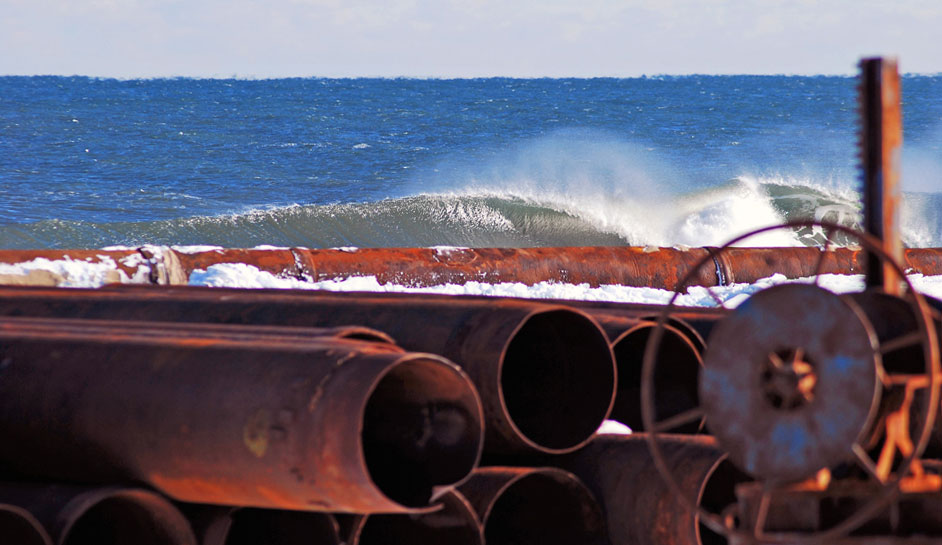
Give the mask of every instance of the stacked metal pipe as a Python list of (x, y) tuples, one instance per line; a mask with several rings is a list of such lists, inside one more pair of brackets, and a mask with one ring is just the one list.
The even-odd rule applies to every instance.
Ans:
[[(138, 288), (116, 286), (97, 290), (10, 287), (0, 290), (0, 429), (0, 466), (12, 485), (0, 498), (0, 521), (54, 542), (79, 542), (47, 522), (49, 509), (39, 512), (22, 487), (65, 486), (84, 491), (132, 489), (161, 499), (178, 521), (187, 516), (186, 536), (171, 543), (246, 544), (263, 535), (274, 543), (293, 543), (315, 536), (327, 543), (603, 543), (609, 539), (601, 506), (578, 478), (562, 469), (568, 456), (592, 448), (597, 428), (613, 413), (627, 424), (637, 411), (637, 376), (653, 307), (579, 310), (565, 303), (491, 299), (192, 288)], [(675, 377), (698, 374), (702, 338), (679, 317), (668, 362)], [(682, 410), (690, 403), (670, 380), (664, 382), (665, 415)], [(485, 463), (513, 463), (515, 467), (478, 466), (483, 452)], [(86, 525), (106, 529), (108, 515)]]
[[(723, 543), (660, 479), (641, 432), (629, 437), (598, 436), (595, 431), (609, 417), (642, 431), (641, 400), (643, 355), (663, 306), (522, 301), (428, 295), (358, 294), (180, 287), (115, 286), (96, 290), (13, 287), (0, 289), (0, 475), (9, 483), (0, 488), (0, 528), (38, 543), (133, 542), (129, 528), (109, 526), (117, 519), (138, 521), (152, 533), (158, 521), (171, 521), (167, 542), (237, 545), (265, 538), (276, 544), (320, 540), (329, 543), (632, 543)], [(668, 421), (701, 404), (701, 369), (712, 331), (731, 311), (683, 309), (664, 320), (654, 381), (656, 421)], [(694, 501), (720, 512), (736, 499), (734, 487), (746, 478), (725, 461), (724, 449), (703, 435), (661, 435), (662, 451)], [(103, 508), (76, 532), (56, 521), (87, 515), (62, 515), (73, 496), (113, 492), (160, 506), (157, 515), (137, 506), (134, 517)], [(844, 297), (875, 310), (878, 337), (895, 338), (912, 330), (904, 308), (892, 314), (900, 300), (869, 294)], [(694, 434), (706, 431), (701, 420), (684, 420), (683, 425), (656, 430)], [(138, 504), (122, 498), (107, 505)]]

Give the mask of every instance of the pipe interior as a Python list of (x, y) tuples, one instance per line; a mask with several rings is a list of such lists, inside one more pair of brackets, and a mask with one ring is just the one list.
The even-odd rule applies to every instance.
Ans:
[[(735, 489), (736, 485), (753, 480), (725, 458), (714, 465), (706, 479), (700, 493), (699, 503), (707, 512), (722, 514), (725, 509), (736, 502)], [(697, 529), (698, 540), (700, 545), (727, 545), (728, 541), (725, 537), (715, 532), (703, 524), (698, 522)]]
[(520, 328), (507, 347), (502, 365), (500, 381), (505, 405), (511, 420), (525, 437), (540, 447), (562, 450), (575, 448), (591, 437), (605, 419), (611, 405), (615, 379), (615, 370), (605, 336), (595, 323), (582, 315), (566, 310), (557, 310), (532, 315)]
[(245, 508), (236, 510), (232, 515), (232, 523), (226, 536), (225, 545), (336, 545), (340, 543), (337, 526), (332, 516), (324, 513), (298, 512)]
[(366, 405), (362, 435), (363, 452), (372, 480), (387, 497), (405, 506), (426, 506), (430, 500), (433, 487), (453, 484), (465, 478), (477, 463), (480, 454), (483, 425), (479, 400), (471, 383), (463, 373), (436, 360), (419, 358), (400, 362), (380, 380)]
[(349, 545), (483, 545), (483, 538), (478, 521), (470, 506), (454, 494), (446, 494), (442, 499), (442, 509), (433, 513), (414, 515), (371, 515), (367, 517), (355, 540)]
[(174, 516), (170, 505), (157, 505), (153, 502), (133, 495), (116, 495), (101, 500), (88, 509), (66, 530), (66, 534), (60, 542), (64, 545), (123, 545), (132, 543), (136, 545), (161, 545), (188, 544), (194, 541), (188, 525), (181, 515)]
[(573, 480), (561, 480), (548, 474), (534, 473), (517, 480), (504, 490), (491, 507), (484, 524), (485, 542), (489, 545), (590, 545), (601, 543), (604, 538), (604, 528), (597, 504), (586, 489)]
[(15, 545), (50, 545), (51, 541), (45, 531), (37, 522), (27, 515), (22, 514), (10, 509), (0, 506), (0, 542)]
[[(670, 327), (665, 327), (657, 357), (654, 378), (654, 396), (656, 420), (660, 421), (690, 409), (696, 408), (699, 404), (698, 384), (701, 361), (697, 351), (682, 333)], [(624, 335), (614, 343), (613, 350), (618, 368), (618, 385), (615, 402), (610, 418), (623, 423), (635, 431), (644, 431), (641, 413), (641, 385), (643, 357), (651, 334), (657, 326), (650, 324), (636, 329)], [(668, 431), (675, 433), (696, 433), (699, 428), (699, 423), (690, 423)]]

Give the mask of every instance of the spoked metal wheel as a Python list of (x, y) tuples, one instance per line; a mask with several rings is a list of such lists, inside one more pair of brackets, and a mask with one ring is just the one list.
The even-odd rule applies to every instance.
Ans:
[[(847, 535), (885, 508), (914, 469), (921, 470), (918, 459), (929, 440), (939, 405), (940, 371), (938, 340), (932, 326), (931, 311), (924, 298), (917, 293), (901, 268), (873, 237), (836, 224), (806, 221), (759, 229), (736, 238), (716, 250), (720, 254), (753, 236), (775, 230), (809, 228), (823, 233), (825, 238), (811, 282), (778, 285), (754, 294), (714, 328), (708, 341), (699, 384), (699, 406), (658, 421), (653, 379), (664, 329), (679, 297), (704, 266), (714, 267), (714, 256), (703, 258), (680, 283), (661, 313), (647, 345), (642, 365), (642, 417), (654, 463), (672, 491), (709, 528), (738, 542), (810, 544)], [(709, 512), (681, 491), (677, 477), (669, 471), (659, 441), (664, 431), (702, 420), (735, 465), (750, 474), (761, 488), (758, 504), (741, 530), (723, 513)], [(880, 339), (864, 310), (849, 296), (839, 296), (821, 287), (821, 274), (835, 235), (856, 241), (894, 271), (905, 284), (901, 300), (910, 307), (916, 327), (897, 337)], [(824, 528), (797, 532), (766, 528), (772, 499), (797, 486), (827, 490), (831, 468), (854, 465), (861, 467), (866, 480), (853, 482), (857, 490), (866, 489), (865, 499)], [(903, 349), (916, 350), (918, 363), (899, 373), (884, 368), (883, 355)], [(883, 393), (904, 388), (910, 402), (881, 403)], [(912, 391), (920, 390), (929, 401), (917, 410), (911, 408)], [(719, 306), (727, 307), (720, 292), (707, 286), (706, 291)], [(884, 446), (876, 460), (870, 455), (879, 436)], [(911, 437), (910, 421), (919, 423)]]

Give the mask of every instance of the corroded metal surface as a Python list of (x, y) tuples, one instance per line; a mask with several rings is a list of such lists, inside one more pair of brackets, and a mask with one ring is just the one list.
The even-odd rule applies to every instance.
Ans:
[[(915, 318), (916, 330), (878, 343), (877, 331), (870, 334), (870, 342), (854, 342), (852, 338), (841, 338), (840, 331), (840, 316), (847, 312), (820, 310), (804, 319), (818, 328), (784, 324), (794, 333), (805, 327), (805, 331), (766, 348), (768, 362), (757, 381), (742, 380), (736, 389), (727, 383), (728, 404), (736, 404), (735, 396), (757, 391), (768, 404), (784, 414), (804, 408), (817, 400), (819, 381), (814, 360), (805, 357), (805, 345), (845, 344), (847, 349), (860, 350), (860, 345), (868, 345), (878, 382), (875, 390), (885, 402), (870, 406), (875, 418), (867, 418), (863, 426), (844, 426), (848, 435), (857, 428), (857, 440), (844, 442), (844, 453), (835, 450), (834, 467), (821, 467), (808, 479), (793, 486), (824, 489), (835, 479), (865, 479), (872, 492), (857, 508), (831, 526), (806, 535), (791, 534), (784, 541), (761, 535), (746, 535), (747, 542), (770, 543), (814, 544), (840, 540), (875, 516), (900, 489), (934, 487), (938, 490), (942, 480), (927, 473), (926, 464), (919, 460), (932, 432), (931, 427), (938, 413), (940, 374), (937, 328), (925, 298), (916, 292), (900, 264), (890, 257), (876, 238), (835, 224), (804, 221), (756, 230), (736, 238), (717, 251), (721, 253), (755, 235), (777, 229), (816, 228), (832, 242), (835, 236), (859, 241), (863, 252), (873, 253), (905, 283), (905, 301)], [(778, 304), (769, 304), (751, 320), (743, 320), (738, 333), (733, 326), (723, 343), (716, 337), (721, 324), (735, 318), (748, 301), (717, 325), (709, 340), (702, 381), (711, 370), (710, 356), (717, 344), (726, 344), (729, 358), (740, 358), (742, 335), (773, 337), (778, 314), (798, 321), (803, 311), (800, 298), (779, 297)], [(658, 343), (678, 296), (677, 290), (662, 311), (646, 351), (642, 375), (642, 414), (646, 427), (659, 431), (677, 423), (697, 421), (708, 411), (699, 408), (659, 423), (655, 417), (653, 381)], [(656, 434), (650, 434), (648, 442), (656, 468), (670, 488), (711, 529), (739, 540), (742, 536), (732, 531), (727, 516), (701, 508), (681, 492), (679, 482), (666, 462)], [(712, 418), (707, 415), (706, 427), (714, 432), (713, 427), (741, 432), (745, 421), (759, 427), (759, 420), (746, 410)], [(764, 475), (763, 505), (779, 488), (791, 486), (785, 476)], [(893, 358), (897, 350), (912, 351), (916, 358), (890, 370), (879, 364), (883, 353)], [(815, 422), (797, 423), (799, 428), (815, 431), (821, 443), (831, 440)], [(861, 319), (845, 320), (851, 322), (870, 323), (860, 306), (845, 295), (842, 303), (849, 308), (857, 307)], [(888, 306), (869, 318), (892, 321)], [(783, 441), (785, 447), (803, 446), (801, 441)], [(781, 467), (787, 469), (790, 461), (780, 455)], [(731, 370), (726, 376), (732, 380), (743, 379)], [(918, 407), (919, 394), (929, 401)], [(814, 283), (805, 287), (813, 290), (819, 281), (815, 274)], [(710, 266), (710, 260), (703, 260), (697, 267)], [(743, 446), (734, 442), (729, 447), (735, 451)], [(807, 464), (805, 476), (812, 471), (814, 464)], [(828, 254), (822, 251), (819, 263), (824, 262)], [(803, 479), (799, 471), (790, 479)], [(776, 426), (774, 418), (765, 425)], [(701, 385), (701, 402), (706, 403)], [(897, 536), (877, 536), (891, 540)], [(718, 437), (726, 449), (725, 438)], [(840, 397), (847, 392), (833, 392)], [(763, 359), (755, 355), (753, 362)], [(903, 324), (891, 324), (897, 329)], [(717, 392), (723, 389), (717, 382)], [(826, 417), (836, 423), (836, 417)]]
[[(0, 484), (0, 504), (11, 504), (26, 511), (39, 522), (55, 544), (69, 544), (124, 545), (132, 543), (142, 545), (197, 545), (197, 541), (186, 519), (169, 501), (149, 490), (122, 487), (84, 488), (75, 486), (14, 483)], [(3, 543), (20, 544), (5, 533), (0, 539)]]
[(456, 490), (448, 490), (436, 498), (435, 504), (442, 507), (435, 512), (404, 515), (350, 515), (341, 520), (345, 533), (344, 543), (348, 545), (484, 545), (483, 528), (468, 500)]
[(335, 339), (296, 345), (169, 336), (143, 339), (133, 335), (91, 335), (52, 328), (44, 332), (0, 330), (0, 436), (0, 462), (6, 469), (38, 477), (93, 482), (131, 479), (146, 482), (179, 501), (324, 511), (401, 512), (427, 505), (433, 488), (463, 480), (478, 461), (483, 436), (480, 400), (465, 373), (439, 356), (405, 353), (390, 345)]
[(556, 468), (486, 467), (475, 470), (470, 479), (457, 488), (469, 501), (482, 524), (485, 541), (489, 545), (602, 545), (605, 541), (605, 526), (601, 509), (590, 491), (573, 474)]
[[(737, 490), (738, 503), (737, 518), (742, 524), (738, 530), (743, 534), (787, 541), (788, 534), (809, 535), (834, 526), (853, 512), (862, 508), (873, 496), (874, 490), (871, 485), (847, 480), (825, 490), (816, 490), (805, 487), (791, 487), (768, 494), (759, 482), (741, 485)], [(898, 536), (922, 536), (942, 543), (942, 493), (936, 490), (917, 492), (905, 491), (893, 497), (884, 508), (853, 533), (864, 542), (866, 537)], [(761, 521), (763, 528), (755, 528), (756, 521)], [(767, 494), (766, 506), (762, 506), (764, 494)]]
[[(863, 213), (864, 231), (881, 241), (883, 249), (893, 260), (902, 261), (903, 247), (899, 222), (901, 197), (900, 176), (902, 137), (901, 89), (896, 60), (887, 58), (870, 58), (861, 61), (860, 102), (861, 129), (860, 136), (860, 153), (863, 181)], [(900, 277), (877, 256), (872, 254), (867, 256), (867, 286), (883, 288), (887, 293), (896, 295), (900, 294)]]
[(156, 289), (126, 287), (101, 290), (18, 288), (0, 289), (0, 314), (128, 320), (205, 322), (327, 327), (358, 323), (386, 332), (406, 349), (441, 354), (467, 370), (483, 399), (487, 421), (487, 449), (492, 452), (567, 452), (585, 443), (610, 412), (617, 380), (613, 357), (604, 333), (592, 319), (575, 309), (529, 302), (488, 299), (386, 297), (367, 294), (311, 294), (307, 292), (181, 287)]
[(241, 325), (209, 323), (126, 321), (95, 319), (34, 317), (20, 316), (13, 318), (0, 316), (0, 330), (6, 330), (13, 334), (30, 332), (37, 333), (53, 330), (94, 336), (111, 334), (125, 336), (132, 336), (142, 339), (152, 337), (158, 340), (163, 337), (202, 339), (206, 341), (214, 339), (227, 341), (302, 344), (312, 341), (319, 343), (326, 339), (342, 339), (389, 344), (395, 344), (392, 338), (380, 331), (360, 326), (317, 327), (253, 325)]
[(876, 336), (861, 310), (852, 303), (814, 285), (791, 284), (772, 287), (754, 295), (714, 328), (705, 357), (700, 386), (700, 397), (709, 429), (729, 452), (731, 461), (756, 477), (764, 480), (791, 482), (812, 476), (822, 467), (830, 467), (853, 458), (852, 447), (862, 439), (877, 411), (881, 392), (877, 375), (879, 360)]
[[(578, 476), (594, 494), (602, 506), (606, 516), (611, 545), (717, 545), (723, 543), (720, 537), (699, 525), (696, 513), (687, 508), (659, 476), (646, 443), (646, 434), (634, 434), (629, 436), (601, 435), (581, 451), (564, 457), (559, 463)], [(677, 476), (679, 485), (686, 496), (714, 511), (719, 511), (735, 501), (734, 485), (745, 478), (724, 460), (724, 455), (711, 437), (662, 435), (660, 439), (665, 459)]]
[(187, 504), (180, 507), (189, 520), (200, 545), (342, 545), (338, 523), (333, 515), (327, 513), (231, 507), (208, 505)]
[[(582, 247), (553, 248), (381, 248), (341, 250), (335, 249), (219, 249), (191, 252), (167, 248), (128, 250), (0, 250), (0, 263), (23, 263), (36, 259), (85, 261), (92, 263), (115, 262), (115, 274), (107, 281), (152, 284), (186, 284), (193, 271), (227, 263), (243, 263), (282, 277), (320, 281), (362, 276), (375, 276), (379, 282), (423, 286), (474, 281), (487, 283), (516, 282), (532, 285), (542, 282), (565, 282), (595, 286), (612, 284), (673, 290), (701, 258), (709, 258), (711, 267), (698, 269), (688, 280), (689, 285), (713, 286), (754, 281), (778, 273), (792, 279), (815, 275), (819, 256), (816, 248), (733, 248), (719, 255), (716, 248)], [(839, 274), (860, 274), (866, 270), (866, 256), (857, 250), (838, 248), (827, 252), (817, 272)], [(942, 248), (910, 248), (903, 251), (901, 260), (911, 272), (929, 275), (942, 274)], [(0, 278), (0, 284), (59, 285), (64, 280), (53, 274), (40, 271), (30, 275), (8, 275)]]

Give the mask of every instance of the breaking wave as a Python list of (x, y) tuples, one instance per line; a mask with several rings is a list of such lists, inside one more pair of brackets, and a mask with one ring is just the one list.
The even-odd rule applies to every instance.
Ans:
[[(0, 227), (0, 248), (94, 248), (112, 245), (166, 244), (207, 244), (231, 247), (252, 247), (260, 245), (321, 247), (399, 247), (443, 245), (485, 247), (624, 245), (698, 246), (719, 245), (744, 232), (789, 220), (818, 219), (855, 227), (860, 221), (860, 208), (855, 192), (838, 190), (803, 180), (743, 177), (704, 190), (652, 197), (642, 192), (625, 192), (615, 195), (591, 191), (544, 191), (477, 189), (408, 196), (363, 203), (291, 206), (220, 216), (201, 216), (161, 221), (96, 223), (55, 220)], [(908, 246), (942, 246), (942, 193), (906, 193), (903, 210), (904, 239)], [(813, 245), (821, 242), (821, 233), (777, 231), (743, 242), (751, 246)], [(526, 187), (526, 184), (507, 184), (512, 187)]]

